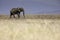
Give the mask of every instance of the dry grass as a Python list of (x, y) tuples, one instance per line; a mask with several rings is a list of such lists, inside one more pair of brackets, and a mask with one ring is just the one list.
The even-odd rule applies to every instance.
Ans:
[[(48, 15), (47, 18), (43, 16), (33, 16), (35, 17), (32, 16), (28, 16), (27, 18), (27, 15), (25, 19), (20, 18), (22, 19), (12, 19), (14, 18), (10, 19), (8, 18), (10, 17), (4, 16), (0, 16), (0, 40), (60, 40), (60, 18), (59, 20), (60, 17), (57, 16), (56, 18), (56, 16), (48, 18)], [(39, 17), (39, 18), (38, 19), (38, 17)]]

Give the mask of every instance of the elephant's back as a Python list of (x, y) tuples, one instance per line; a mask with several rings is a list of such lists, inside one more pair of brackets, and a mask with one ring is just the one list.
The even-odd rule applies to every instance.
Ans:
[(11, 12), (15, 12), (19, 9), (16, 8), (13, 8), (9, 11)]

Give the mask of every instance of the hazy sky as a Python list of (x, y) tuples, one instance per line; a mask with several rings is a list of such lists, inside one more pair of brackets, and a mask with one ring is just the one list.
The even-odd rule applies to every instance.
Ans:
[(6, 14), (10, 14), (9, 13), (11, 9), (11, 8), (18, 7), (23, 7), (25, 10), (26, 15), (28, 13), (32, 14), (33, 12), (33, 14), (40, 13), (60, 13), (60, 0), (0, 0), (0, 11), (1, 15), (2, 13)]

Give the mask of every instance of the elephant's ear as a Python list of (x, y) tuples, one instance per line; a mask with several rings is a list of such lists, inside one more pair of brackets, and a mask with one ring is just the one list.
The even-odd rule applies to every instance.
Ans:
[(18, 10), (19, 12), (21, 11), (19, 10)]
[(18, 7), (17, 9), (19, 11), (20, 11)]

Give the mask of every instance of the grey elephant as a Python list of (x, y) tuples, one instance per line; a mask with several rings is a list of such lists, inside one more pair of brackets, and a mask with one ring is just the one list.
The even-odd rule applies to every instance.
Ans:
[(20, 13), (23, 12), (24, 19), (25, 17), (24, 9), (22, 8), (12, 8), (10, 11), (10, 18), (13, 16), (15, 19), (15, 14), (19, 15), (18, 16), (19, 19), (20, 17)]

